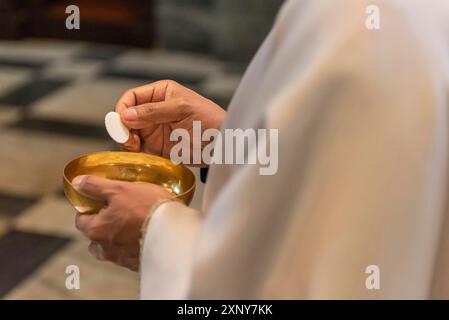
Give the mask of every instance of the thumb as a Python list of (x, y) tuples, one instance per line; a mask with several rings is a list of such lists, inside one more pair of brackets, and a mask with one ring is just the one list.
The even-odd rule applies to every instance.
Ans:
[(122, 120), (126, 126), (135, 129), (142, 129), (146, 127), (150, 124), (164, 124), (181, 120), (186, 116), (186, 112), (181, 110), (183, 110), (182, 105), (176, 100), (172, 100), (156, 103), (149, 103), (126, 109), (121, 113)]
[(72, 180), (72, 184), (75, 189), (79, 192), (92, 199), (101, 201), (108, 202), (109, 199), (112, 193), (111, 191), (114, 190), (117, 184), (117, 181), (111, 180), (96, 176), (85, 175), (76, 177)]

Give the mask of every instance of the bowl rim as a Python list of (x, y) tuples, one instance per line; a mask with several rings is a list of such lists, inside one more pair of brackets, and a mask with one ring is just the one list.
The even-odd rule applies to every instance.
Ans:
[[(181, 198), (186, 195), (195, 190), (197, 183), (197, 179), (195, 175), (190, 168), (183, 164), (176, 164), (169, 159), (162, 157), (146, 153), (137, 153), (139, 154), (156, 158), (173, 163), (173, 165), (181, 166), (188, 170), (192, 174), (193, 178), (193, 183), (191, 187), (182, 193), (176, 195), (175, 199)], [(120, 151), (98, 151), (100, 152), (95, 152), (83, 155), (76, 158), (70, 161), (64, 166), (63, 173), (63, 177), (65, 182), (69, 184), (74, 189), (72, 182), (67, 178), (66, 174), (66, 170), (69, 165), (78, 160), (82, 158), (94, 155), (109, 154), (113, 153), (116, 154), (124, 154), (128, 155), (133, 153), (132, 152)], [(75, 188), (74, 190), (78, 192)]]

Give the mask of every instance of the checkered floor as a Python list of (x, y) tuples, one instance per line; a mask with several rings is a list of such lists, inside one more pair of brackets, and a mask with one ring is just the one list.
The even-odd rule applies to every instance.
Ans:
[[(88, 242), (77, 233), (73, 225), (74, 211), (67, 203), (62, 193), (61, 175), (64, 164), (76, 157), (91, 152), (116, 149), (108, 138), (103, 126), (104, 115), (111, 110), (120, 94), (129, 88), (165, 78), (174, 79), (200, 92), (226, 107), (240, 79), (241, 69), (207, 57), (189, 54), (95, 45), (75, 42), (43, 41), (27, 40), (18, 42), (0, 42), (0, 299), (138, 299), (138, 275), (109, 264), (97, 262), (87, 254)], [(65, 268), (70, 265), (78, 265), (81, 275), (81, 290), (68, 290), (65, 286)], [(199, 207), (202, 194), (201, 187), (195, 198), (193, 206)]]

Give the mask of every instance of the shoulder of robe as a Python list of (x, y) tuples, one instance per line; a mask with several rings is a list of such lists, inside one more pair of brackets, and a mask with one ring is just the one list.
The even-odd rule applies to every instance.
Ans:
[[(434, 60), (434, 44), (439, 42), (423, 30), (424, 23), (420, 14), (425, 5), (415, 0), (392, 0), (388, 1), (374, 0), (292, 0), (285, 4), (279, 14), (272, 32), (271, 53), (266, 79), (276, 79), (275, 89), (270, 92), (276, 95), (267, 111), (271, 118), (284, 107), (290, 109), (288, 114), (295, 119), (293, 112), (302, 112), (304, 108), (290, 108), (307, 95), (316, 92), (323, 96), (323, 92), (335, 92), (353, 100), (367, 98), (381, 100), (407, 100), (406, 93), (415, 92), (431, 99), (435, 94), (435, 87), (428, 85), (437, 82), (439, 61)], [(370, 30), (366, 25), (371, 11), (366, 8), (377, 3), (380, 10), (380, 30)], [(375, 105), (378, 110), (389, 112), (388, 103)], [(416, 103), (414, 109), (419, 112), (425, 107), (425, 103), (420, 104)], [(422, 13), (427, 16), (427, 21), (433, 14)], [(409, 113), (409, 108), (402, 109)]]
[[(394, 31), (397, 37), (402, 32), (416, 31), (414, 27), (422, 25), (423, 21), (419, 21), (427, 12), (444, 11), (449, 7), (449, 2), (437, 0), (434, 6), (423, 4), (422, 0), (321, 0), (289, 0), (284, 4), (279, 13), (272, 31), (273, 35), (273, 41), (277, 44), (294, 41), (300, 42), (306, 38), (315, 37), (314, 41), (318, 42), (326, 40), (344, 38), (357, 35), (375, 34), (375, 30), (369, 27), (371, 20), (378, 17), (380, 22), (378, 33)], [(387, 41), (393, 37), (383, 37)], [(449, 17), (449, 11), (445, 16)], [(416, 16), (421, 16), (415, 20)]]
[[(290, 0), (284, 4), (279, 13), (272, 31), (270, 65), (274, 68), (285, 68), (286, 64), (291, 66), (291, 72), (295, 71), (295, 64), (301, 63), (305, 66), (312, 65), (316, 62), (323, 65), (339, 70), (343, 68), (358, 73), (362, 71), (367, 75), (371, 72), (382, 75), (378, 67), (389, 67), (395, 64), (395, 70), (416, 65), (416, 61), (428, 61), (432, 52), (436, 52), (434, 44), (445, 40), (427, 32), (427, 22), (435, 16), (435, 8), (430, 12), (425, 12), (427, 6), (419, 0), (303, 0)], [(371, 19), (379, 18), (379, 29), (370, 28)], [(448, 5), (443, 0), (440, 10)], [(435, 21), (434, 25), (440, 25)]]

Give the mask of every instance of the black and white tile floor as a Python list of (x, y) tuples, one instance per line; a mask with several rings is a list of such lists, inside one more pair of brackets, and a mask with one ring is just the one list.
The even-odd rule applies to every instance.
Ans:
[[(221, 62), (197, 55), (88, 44), (73, 42), (27, 40), (18, 42), (0, 42), (0, 299), (138, 299), (138, 275), (109, 264), (98, 262), (91, 258), (87, 252), (88, 242), (77, 233), (73, 225), (74, 211), (67, 203), (62, 193), (61, 175), (64, 164), (74, 158), (87, 153), (116, 148), (107, 136), (103, 126), (104, 115), (111, 110), (120, 94), (127, 89), (156, 80), (168, 78), (176, 80), (204, 94), (226, 107), (240, 79), (240, 72)], [(70, 265), (78, 265), (81, 275), (81, 290), (68, 290), (65, 286), (65, 268)], [(200, 206), (202, 192), (201, 187), (194, 200), (194, 206)]]

